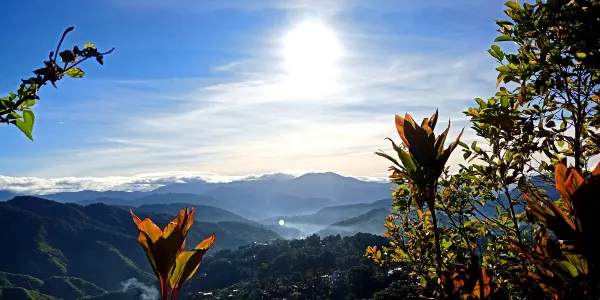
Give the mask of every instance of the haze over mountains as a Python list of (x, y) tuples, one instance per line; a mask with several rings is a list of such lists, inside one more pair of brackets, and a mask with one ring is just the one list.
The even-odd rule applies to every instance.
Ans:
[(119, 290), (123, 281), (132, 278), (151, 285), (152, 276), (144, 255), (136, 241), (136, 230), (128, 211), (132, 210), (141, 217), (150, 217), (160, 226), (165, 225), (182, 207), (195, 205), (197, 219), (187, 240), (190, 245), (215, 232), (218, 238), (211, 252), (221, 249), (235, 249), (240, 246), (256, 243), (269, 243), (279, 239), (303, 238), (316, 233), (322, 236), (333, 234), (352, 235), (359, 231), (379, 234), (384, 231), (383, 218), (376, 219), (373, 215), (390, 212), (391, 204), (390, 193), (391, 183), (369, 182), (331, 173), (305, 174), (299, 177), (271, 176), (225, 183), (214, 183), (198, 180), (164, 186), (150, 192), (94, 191), (67, 192), (38, 196), (18, 196), (6, 190), (0, 194), (6, 201), (0, 203), (0, 218), (4, 229), (0, 233), (0, 293), (18, 299), (75, 299), (103, 295), (110, 291)]
[[(221, 183), (217, 183), (200, 180), (189, 180), (184, 183), (176, 183), (167, 185), (148, 192), (96, 191), (65, 192), (43, 195), (35, 195), (51, 200), (84, 204), (101, 203), (134, 207), (147, 204), (187, 203), (197, 205), (208, 205), (227, 210), (251, 219), (259, 219), (280, 215), (289, 216), (313, 213), (324, 207), (361, 203), (368, 203), (389, 197), (393, 185), (385, 182), (364, 181), (350, 177), (346, 177), (333, 173), (309, 173), (298, 177), (282, 174), (271, 174), (252, 179), (243, 180)], [(9, 191), (0, 191), (0, 200), (8, 200), (15, 196)]]
[[(15, 299), (61, 299), (72, 300), (94, 297), (98, 299), (138, 299), (140, 290), (119, 293), (122, 283), (133, 278), (143, 284), (153, 285), (153, 278), (144, 255), (136, 241), (137, 232), (129, 214), (130, 208), (141, 217), (150, 217), (160, 226), (165, 224), (184, 206), (196, 206), (196, 222), (189, 235), (189, 245), (194, 244), (214, 232), (218, 238), (209, 256), (220, 250), (229, 251), (245, 245), (270, 245), (284, 239), (313, 239), (318, 236), (324, 238), (338, 235), (350, 237), (360, 233), (380, 235), (385, 232), (384, 220), (392, 208), (391, 189), (394, 185), (384, 182), (364, 181), (331, 173), (313, 173), (298, 177), (282, 176), (267, 176), (230, 182), (219, 183), (197, 180), (166, 185), (152, 191), (92, 191), (66, 192), (37, 196), (17, 196), (9, 191), (1, 191), (0, 196), (11, 200), (0, 202), (0, 218), (3, 228), (0, 232), (0, 293)], [(363, 254), (356, 252), (356, 258)]]

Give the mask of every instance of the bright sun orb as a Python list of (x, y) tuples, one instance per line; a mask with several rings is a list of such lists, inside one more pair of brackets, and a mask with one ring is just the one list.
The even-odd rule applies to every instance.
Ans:
[(285, 224), (284, 220), (279, 220), (279, 222), (278, 222), (280, 226), (283, 226)]
[(342, 48), (335, 32), (324, 25), (320, 23), (312, 22), (305, 22), (299, 24), (290, 31), (285, 36), (283, 40), (283, 54), (285, 67), (291, 79), (307, 83), (314, 83), (325, 80), (333, 80), (337, 74), (336, 62), (342, 57), (343, 53)]

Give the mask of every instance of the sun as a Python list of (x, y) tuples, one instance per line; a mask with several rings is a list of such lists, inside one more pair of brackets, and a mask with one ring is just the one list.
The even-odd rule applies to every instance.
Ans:
[(293, 80), (303, 82), (319, 82), (325, 80), (333, 80), (338, 74), (338, 70), (337, 65), (338, 61), (343, 55), (342, 47), (338, 39), (336, 32), (321, 23), (315, 22), (304, 22), (297, 25), (286, 34), (283, 39), (283, 55), (285, 67), (288, 76)]

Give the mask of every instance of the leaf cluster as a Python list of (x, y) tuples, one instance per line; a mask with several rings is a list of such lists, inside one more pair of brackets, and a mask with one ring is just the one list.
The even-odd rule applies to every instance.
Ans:
[(78, 66), (83, 62), (93, 57), (99, 64), (104, 65), (104, 56), (112, 52), (114, 48), (106, 52), (100, 52), (93, 43), (86, 43), (81, 50), (78, 46), (74, 46), (71, 50), (61, 50), (61, 46), (67, 34), (75, 29), (69, 26), (64, 32), (55, 51), (51, 51), (46, 62), (44, 60), (44, 67), (34, 70), (33, 72), (35, 76), (25, 79), (21, 79), (22, 83), (19, 86), (16, 93), (12, 92), (7, 96), (0, 98), (0, 123), (4, 123), (10, 125), (14, 125), (21, 130), (26, 137), (33, 141), (32, 133), (35, 121), (35, 115), (32, 109), (35, 104), (40, 98), (38, 94), (40, 88), (48, 83), (57, 88), (56, 83), (62, 79), (66, 75), (73, 78), (82, 78), (85, 72)]

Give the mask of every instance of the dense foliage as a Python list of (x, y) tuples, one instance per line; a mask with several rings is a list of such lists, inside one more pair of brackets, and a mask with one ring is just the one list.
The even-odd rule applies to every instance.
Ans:
[[(0, 259), (0, 290), (14, 299), (59, 299), (73, 300), (91, 296), (95, 299), (138, 299), (143, 292), (138, 289), (121, 291), (123, 282), (131, 278), (137, 278), (150, 286), (157, 284), (151, 277), (152, 269), (148, 266), (144, 253), (135, 242), (138, 231), (129, 221), (130, 216), (126, 210), (101, 204), (84, 206), (65, 204), (33, 197), (19, 197), (0, 204), (0, 218), (13, 229), (0, 230)], [(188, 238), (193, 246), (214, 231), (218, 237), (215, 244), (222, 251), (209, 251), (197, 273), (179, 293), (181, 299), (210, 299), (220, 295), (233, 295), (232, 299), (269, 299), (277, 297), (291, 299), (376, 299), (412, 299), (418, 295), (416, 281), (408, 276), (411, 269), (407, 266), (390, 273), (363, 256), (364, 248), (370, 245), (385, 245), (386, 238), (369, 234), (359, 234), (349, 237), (333, 236), (322, 238), (316, 235), (300, 240), (275, 240), (276, 234), (264, 235), (261, 228), (239, 223), (244, 232), (235, 227), (228, 231), (220, 224), (196, 222), (189, 232)], [(172, 219), (172, 215), (150, 213), (145, 215), (164, 225)], [(244, 240), (237, 240), (233, 233), (247, 232)], [(21, 245), (17, 249), (8, 245)], [(255, 237), (266, 236), (262, 240)]]
[[(507, 1), (505, 13), (511, 21), (497, 20), (500, 35), (495, 41), (516, 43), (516, 53), (509, 53), (494, 44), (488, 52), (499, 64), (497, 82), (498, 92), (487, 100), (476, 99), (477, 107), (469, 108), (466, 112), (479, 139), (485, 141), (485, 145), (461, 143), (467, 164), (462, 165), (458, 174), (448, 174), (443, 161), (440, 165), (431, 164), (442, 152), (443, 137), (436, 140), (433, 131), (437, 114), (417, 126), (409, 115), (404, 118), (396, 116), (396, 126), (403, 141), (401, 146), (393, 145), (400, 160), (383, 153), (377, 153), (394, 162), (391, 180), (399, 185), (394, 194), (395, 209), (386, 219), (387, 234), (392, 240), (388, 247), (367, 247), (367, 256), (384, 265), (410, 262), (421, 282), (423, 295), (442, 299), (600, 299), (600, 266), (594, 254), (597, 250), (596, 242), (600, 236), (592, 213), (598, 211), (600, 164), (592, 173), (593, 161), (600, 152), (599, 118), (600, 88), (600, 2), (595, 0), (547, 1), (538, 0), (535, 4)], [(439, 216), (445, 216), (448, 222), (438, 223)]]
[[(108, 291), (122, 288), (121, 282), (134, 278), (146, 283), (153, 283), (152, 270), (148, 264), (143, 252), (136, 242), (138, 231), (127, 210), (100, 204), (84, 206), (73, 204), (65, 204), (33, 197), (18, 197), (10, 201), (0, 203), (0, 219), (4, 225), (0, 233), (0, 271), (16, 275), (4, 280), (7, 276), (0, 275), (0, 283), (11, 282), (10, 286), (27, 287), (19, 284), (17, 273), (37, 278), (44, 282), (33, 286), (32, 290), (47, 291), (47, 279), (53, 277), (75, 277)], [(214, 232), (219, 236), (212, 250), (234, 248), (254, 242), (264, 242), (280, 238), (280, 236), (266, 229), (236, 222), (214, 223), (197, 222), (190, 231), (187, 238), (190, 245), (195, 245)], [(159, 224), (164, 226), (172, 219), (172, 215), (152, 213), (139, 213), (144, 217), (150, 217)], [(72, 280), (63, 286), (74, 286), (81, 291), (84, 285)]]
[(201, 277), (190, 280), (190, 285), (181, 291), (187, 293), (184, 299), (277, 299), (414, 299), (418, 296), (417, 283), (407, 275), (411, 269), (407, 266), (402, 266), (395, 270), (379, 268), (376, 264), (362, 256), (365, 247), (369, 245), (382, 245), (387, 243), (387, 239), (374, 235), (360, 233), (350, 237), (330, 236), (323, 238), (315, 235), (299, 240), (280, 240), (264, 245), (259, 244), (243, 246), (235, 250), (223, 250), (205, 259), (201, 268)]

